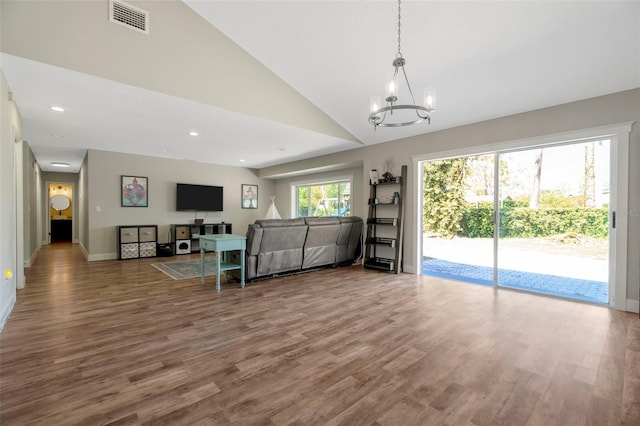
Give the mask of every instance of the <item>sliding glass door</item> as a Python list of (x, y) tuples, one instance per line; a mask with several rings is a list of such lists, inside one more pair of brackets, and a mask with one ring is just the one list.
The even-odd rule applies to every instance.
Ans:
[(604, 304), (609, 302), (608, 272), (609, 268), (609, 212), (610, 142), (606, 140), (532, 149), (498, 154), (500, 174), (503, 178), (499, 187), (497, 271), (497, 285)]
[(494, 283), (494, 220), (494, 188), (495, 154), (486, 154), (445, 159), (425, 162), (423, 172), (423, 251), (422, 274), (492, 286)]
[(593, 141), (499, 152), (423, 162), (423, 274), (469, 282), (528, 291), (604, 304), (609, 304), (609, 226), (610, 140)]

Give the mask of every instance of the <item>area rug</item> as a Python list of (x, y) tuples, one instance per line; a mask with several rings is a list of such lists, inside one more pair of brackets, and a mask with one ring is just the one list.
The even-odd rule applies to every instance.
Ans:
[[(200, 259), (196, 260), (191, 260), (171, 262), (161, 263), (155, 263), (151, 265), (176, 280), (200, 277), (201, 269)], [(208, 259), (205, 263), (205, 276), (215, 275), (215, 259)]]

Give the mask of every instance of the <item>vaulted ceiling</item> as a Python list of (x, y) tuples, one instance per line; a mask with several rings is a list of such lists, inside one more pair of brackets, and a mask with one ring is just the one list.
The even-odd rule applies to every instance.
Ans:
[[(1, 1), (1, 65), (24, 121), (23, 138), (29, 142), (43, 170), (52, 170), (51, 161), (68, 162), (76, 172), (87, 148), (257, 168), (359, 147), (634, 88), (640, 87), (640, 1), (531, 2), (511, 1), (456, 2), (410, 1), (402, 2), (402, 51), (413, 90), (420, 93), (423, 87), (436, 86), (439, 103), (431, 124), (374, 130), (367, 122), (369, 97), (383, 94), (383, 82), (397, 51), (397, 1), (128, 1), (132, 5), (149, 12), (149, 35), (109, 22), (107, 2)], [(64, 106), (65, 113), (51, 111), (52, 105)]]

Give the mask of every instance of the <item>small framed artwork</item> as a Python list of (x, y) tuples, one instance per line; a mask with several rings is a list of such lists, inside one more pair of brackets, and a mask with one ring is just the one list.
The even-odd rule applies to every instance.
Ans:
[(379, 176), (377, 170), (378, 169), (372, 169), (370, 172), (370, 184), (373, 185), (377, 185), (379, 182)]
[(258, 185), (242, 184), (242, 203), (241, 207), (247, 209), (258, 209)]
[(121, 207), (148, 207), (148, 181), (147, 177), (133, 176), (129, 176), (121, 175)]

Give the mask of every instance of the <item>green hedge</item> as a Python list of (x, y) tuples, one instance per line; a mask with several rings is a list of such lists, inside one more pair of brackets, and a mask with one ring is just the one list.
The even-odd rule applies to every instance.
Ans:
[[(500, 236), (504, 238), (521, 238), (542, 237), (568, 233), (573, 233), (598, 238), (608, 238), (608, 209), (580, 208), (542, 209), (535, 210), (521, 207), (500, 209)], [(462, 230), (457, 235), (474, 238), (493, 238), (493, 208), (484, 206), (466, 208), (461, 223)]]

